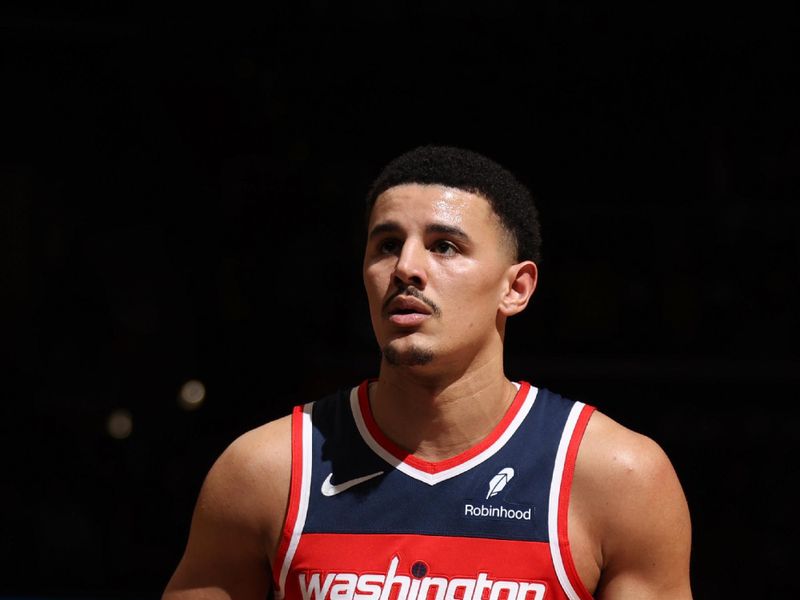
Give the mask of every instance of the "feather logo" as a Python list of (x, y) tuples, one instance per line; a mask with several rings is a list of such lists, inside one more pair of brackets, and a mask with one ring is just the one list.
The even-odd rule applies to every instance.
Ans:
[(512, 467), (507, 467), (500, 470), (499, 473), (492, 478), (489, 484), (489, 491), (487, 494), (486, 499), (494, 496), (504, 489), (506, 485), (514, 476), (514, 471)]

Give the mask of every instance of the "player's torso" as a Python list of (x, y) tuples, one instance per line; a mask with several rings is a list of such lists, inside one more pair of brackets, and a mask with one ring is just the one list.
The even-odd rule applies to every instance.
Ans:
[(432, 464), (409, 456), (382, 435), (370, 415), (366, 381), (356, 388), (305, 406), (294, 414), (292, 484), (286, 527), (273, 568), (278, 595), (294, 600), (515, 600), (585, 599), (589, 597), (576, 575), (566, 539), (566, 504), (577, 447), (592, 409), (522, 383), (510, 411), (492, 433), (478, 445), (452, 459)]

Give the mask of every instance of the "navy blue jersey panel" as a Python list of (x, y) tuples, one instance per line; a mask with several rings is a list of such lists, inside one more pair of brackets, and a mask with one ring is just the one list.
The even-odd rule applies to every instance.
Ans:
[(318, 490), (328, 475), (333, 473), (333, 484), (345, 481), (373, 472), (386, 469), (385, 463), (370, 450), (357, 430), (349, 402), (350, 390), (342, 390), (336, 394), (328, 396), (314, 403), (312, 416), (313, 428), (313, 454), (312, 489)]
[[(312, 468), (308, 509), (304, 531), (308, 533), (389, 533), (476, 537), (548, 542), (548, 506), (555, 459), (565, 423), (574, 403), (546, 390), (539, 390), (532, 408), (517, 430), (495, 454), (454, 476), (431, 485), (394, 468), (371, 449), (358, 431), (350, 406), (350, 389), (315, 402), (312, 415)], [(373, 477), (343, 491), (325, 495), (323, 489), (367, 476)]]

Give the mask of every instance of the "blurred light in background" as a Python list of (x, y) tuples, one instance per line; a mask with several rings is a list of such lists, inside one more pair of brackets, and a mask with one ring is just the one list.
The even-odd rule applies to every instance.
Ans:
[(107, 430), (110, 436), (116, 439), (125, 439), (130, 436), (132, 429), (132, 417), (130, 412), (125, 409), (117, 409), (111, 413), (107, 421)]
[(182, 409), (189, 411), (195, 410), (201, 407), (205, 398), (206, 392), (204, 384), (201, 381), (192, 379), (184, 383), (181, 388), (178, 397), (178, 402)]

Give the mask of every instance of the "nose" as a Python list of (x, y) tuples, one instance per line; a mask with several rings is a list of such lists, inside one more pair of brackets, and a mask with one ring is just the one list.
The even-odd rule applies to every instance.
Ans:
[(427, 283), (427, 274), (425, 264), (427, 250), (420, 244), (415, 243), (411, 240), (406, 240), (398, 257), (393, 276), (395, 284), (399, 287), (405, 287), (412, 285), (420, 290), (424, 288)]

